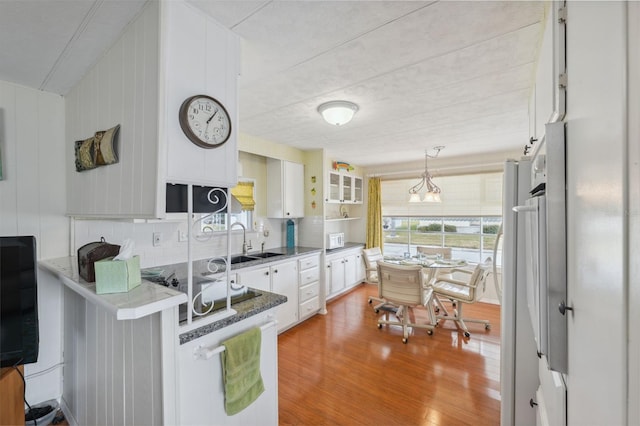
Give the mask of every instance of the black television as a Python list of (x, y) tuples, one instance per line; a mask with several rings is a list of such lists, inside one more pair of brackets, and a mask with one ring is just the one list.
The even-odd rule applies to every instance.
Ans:
[(37, 276), (36, 239), (32, 236), (1, 236), (0, 241), (0, 366), (4, 368), (24, 364), (37, 362), (39, 350), (39, 331), (37, 297)]

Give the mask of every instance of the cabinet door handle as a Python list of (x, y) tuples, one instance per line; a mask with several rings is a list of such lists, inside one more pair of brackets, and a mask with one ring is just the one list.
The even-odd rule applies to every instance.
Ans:
[(269, 271), (267, 271), (266, 270), (265, 275), (269, 275)]
[(559, 305), (559, 312), (563, 315), (567, 314), (566, 313), (566, 311), (573, 311), (573, 307), (566, 306), (565, 302), (563, 300)]
[(276, 270), (275, 268), (274, 273), (276, 273), (277, 275), (278, 271), (277, 268)]

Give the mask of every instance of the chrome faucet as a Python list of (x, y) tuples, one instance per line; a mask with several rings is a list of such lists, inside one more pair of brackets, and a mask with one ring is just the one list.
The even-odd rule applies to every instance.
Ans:
[(248, 246), (246, 240), (246, 226), (239, 222), (234, 223), (230, 225), (230, 231), (235, 225), (239, 225), (242, 228), (243, 232), (243, 237), (242, 254), (246, 256), (248, 253), (248, 249), (252, 249), (251, 244), (250, 242)]

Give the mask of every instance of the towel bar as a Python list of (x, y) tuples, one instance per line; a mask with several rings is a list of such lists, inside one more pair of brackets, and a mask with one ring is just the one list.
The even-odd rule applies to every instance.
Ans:
[[(209, 359), (216, 354), (223, 352), (225, 349), (225, 345), (220, 345), (214, 348), (198, 345), (194, 350), (194, 359), (205, 360)], [(271, 327), (276, 325), (278, 321), (273, 320), (259, 327), (262, 332)]]

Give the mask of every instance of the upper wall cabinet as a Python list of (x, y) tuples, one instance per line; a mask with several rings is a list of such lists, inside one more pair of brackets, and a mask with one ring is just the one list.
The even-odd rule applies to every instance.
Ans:
[[(168, 2), (148, 2), (143, 11), (99, 62), (66, 97), (66, 111), (68, 208), (68, 215), (91, 217), (165, 218), (165, 189), (167, 182), (218, 187), (233, 187), (237, 181), (237, 81), (240, 49), (238, 37), (198, 10), (183, 1), (177, 0)], [(186, 137), (179, 123), (179, 109), (186, 98), (200, 94), (210, 96), (224, 106), (230, 118), (232, 134), (224, 144), (210, 149), (201, 148)], [(93, 137), (96, 131), (108, 129), (120, 124), (120, 132), (117, 153), (118, 163), (80, 172), (75, 171), (74, 142)]]
[(299, 218), (304, 216), (304, 166), (301, 164), (268, 158), (267, 161), (267, 216), (271, 218)]
[(345, 203), (358, 204), (363, 202), (363, 181), (362, 177), (336, 172), (328, 172), (329, 177), (326, 202), (331, 203)]

